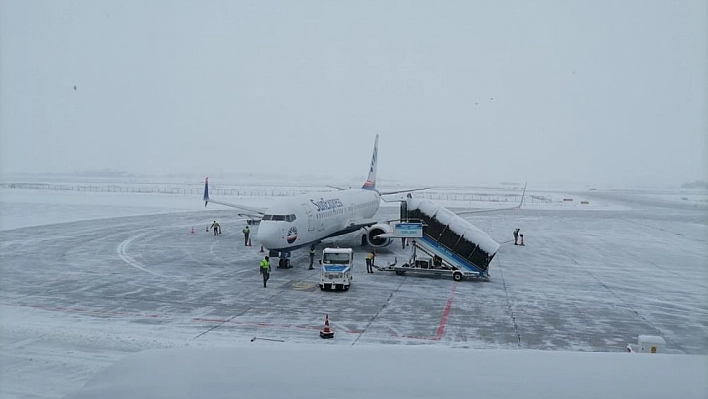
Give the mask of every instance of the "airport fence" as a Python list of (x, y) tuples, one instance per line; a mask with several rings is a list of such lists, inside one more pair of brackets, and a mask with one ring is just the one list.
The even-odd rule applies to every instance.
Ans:
[[(114, 185), (92, 185), (12, 182), (14, 183), (0, 183), (0, 189), (66, 191), (100, 193), (126, 193), (184, 195), (203, 196), (203, 187), (146, 186)], [(520, 199), (520, 193), (487, 193), (450, 191), (430, 189), (425, 191), (414, 192), (414, 197), (440, 201), (473, 202), (518, 203)], [(304, 188), (253, 187), (225, 188), (211, 187), (209, 195), (216, 196), (272, 197), (286, 197), (324, 190), (320, 187)], [(552, 203), (551, 197), (535, 195), (526, 195), (525, 203)]]
[[(103, 193), (138, 193), (161, 194), (198, 195), (203, 195), (203, 188), (199, 187), (171, 187), (149, 186), (127, 186), (95, 185), (50, 184), (41, 183), (0, 183), (0, 188), (7, 189), (16, 189), (39, 190), (84, 192)], [(251, 196), (255, 197), (276, 196), (292, 196), (310, 192), (313, 190), (299, 189), (265, 188), (210, 188), (210, 195), (235, 196)]]

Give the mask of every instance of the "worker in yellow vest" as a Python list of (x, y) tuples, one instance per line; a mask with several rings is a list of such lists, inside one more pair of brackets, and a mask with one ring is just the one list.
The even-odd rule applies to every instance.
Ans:
[(247, 246), (249, 245), (249, 240), (250, 230), (248, 226), (247, 226), (241, 231), (243, 232), (245, 241), (244, 240), (244, 245)]
[(371, 251), (366, 257), (365, 259), (366, 261), (367, 273), (374, 273), (373, 270), (374, 261), (375, 257), (376, 256), (375, 251)]
[(270, 266), (269, 257), (265, 256), (263, 260), (260, 263), (260, 273), (262, 274), (263, 278), (263, 283), (264, 289), (267, 285), (267, 282), (269, 278), (270, 274)]
[(308, 270), (312, 270), (314, 269), (313, 264), (314, 264), (315, 252), (315, 245), (313, 244), (310, 246), (309, 255), (310, 262)]

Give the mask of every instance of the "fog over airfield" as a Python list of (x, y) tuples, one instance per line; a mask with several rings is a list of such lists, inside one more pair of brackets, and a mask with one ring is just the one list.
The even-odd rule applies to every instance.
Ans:
[(380, 134), (379, 177), (418, 184), (445, 183), (471, 184), (498, 181), (577, 182), (592, 184), (646, 184), (675, 186), (697, 179), (708, 180), (708, 4), (704, 1), (560, 1), (528, 2), (484, 1), (406, 2), (166, 1), (2, 1), (0, 8), (0, 172), (71, 172), (106, 169), (144, 174), (177, 173), (200, 175), (227, 173), (275, 173), (285, 175), (335, 176), (343, 180), (364, 179), (375, 134)]

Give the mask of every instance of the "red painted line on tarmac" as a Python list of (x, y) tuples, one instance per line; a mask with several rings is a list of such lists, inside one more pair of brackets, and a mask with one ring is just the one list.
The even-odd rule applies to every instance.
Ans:
[(225, 319), (214, 319), (198, 318), (194, 318), (191, 320), (199, 322), (206, 322), (221, 323), (225, 323), (229, 320)]
[[(97, 309), (63, 306), (54, 306), (43, 304), (13, 304), (12, 306), (28, 307), (51, 311), (56, 311), (69, 314), (74, 313), (101, 316), (126, 317), (142, 317), (164, 319), (173, 319), (175, 316), (157, 314), (153, 313), (145, 314), (104, 309)], [(192, 318), (192, 322), (205, 323), (214, 323), (238, 325), (247, 327), (288, 329), (299, 330), (320, 330), (322, 326), (300, 326), (289, 324), (283, 324), (263, 322), (252, 322), (218, 318)], [(427, 340), (438, 340), (442, 339), (449, 315), (456, 290), (456, 283), (451, 288), (449, 297), (444, 308), (442, 316), (435, 336), (419, 336), (391, 334), (392, 337)], [(338, 330), (342, 333), (353, 334), (359, 334), (363, 331), (357, 330)], [(335, 331), (334, 327), (330, 328)]]
[[(307, 330), (320, 330), (322, 327), (304, 326), (300, 326), (289, 324), (281, 324), (265, 322), (253, 322), (222, 319), (195, 318), (191, 319), (196, 322), (220, 323), (238, 325), (256, 328), (273, 328), (284, 329)], [(437, 331), (435, 336), (419, 336), (391, 334), (392, 337), (412, 339), (437, 341), (442, 339), (455, 295), (456, 291), (456, 283), (454, 283), (450, 289), (450, 293), (445, 305), (441, 319), (438, 326)], [(361, 334), (360, 330), (340, 330), (340, 332), (351, 334)], [(332, 326), (332, 331), (336, 331)]]
[[(53, 306), (41, 304), (13, 304), (12, 306), (26, 307), (40, 309), (48, 311), (55, 311), (70, 314), (83, 314), (101, 316), (122, 316), (131, 317), (144, 316), (140, 314), (130, 313), (101, 309), (93, 309), (59, 306)], [(165, 316), (157, 315), (147, 315), (147, 317), (153, 317), (162, 318)]]
[(436, 336), (435, 336), (434, 340), (440, 340), (443, 334), (451, 308), (452, 303), (455, 295), (456, 287), (457, 283), (454, 283), (451, 288), (450, 295), (445, 306), (441, 320), (438, 327)]

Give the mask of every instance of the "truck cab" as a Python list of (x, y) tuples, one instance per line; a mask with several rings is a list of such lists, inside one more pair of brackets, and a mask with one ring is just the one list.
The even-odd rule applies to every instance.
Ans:
[(351, 284), (352, 278), (353, 250), (350, 248), (325, 248), (322, 253), (320, 279), (319, 285), (321, 290), (329, 289), (332, 290), (348, 290)]

